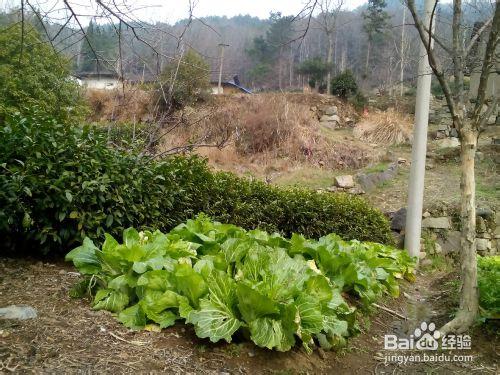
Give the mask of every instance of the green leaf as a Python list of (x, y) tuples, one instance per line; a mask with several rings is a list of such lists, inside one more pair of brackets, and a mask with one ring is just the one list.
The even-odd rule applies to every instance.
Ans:
[(139, 234), (136, 229), (132, 228), (127, 228), (123, 233), (123, 241), (124, 245), (128, 248), (130, 248), (135, 245), (138, 245), (140, 240)]
[(238, 308), (243, 318), (246, 322), (250, 322), (256, 319), (267, 315), (278, 314), (280, 313), (278, 306), (275, 302), (248, 286), (242, 283), (238, 283), (236, 291), (238, 300)]
[(158, 257), (152, 258), (145, 261), (138, 262), (134, 262), (133, 266), (133, 270), (138, 273), (141, 274), (147, 271), (148, 270), (160, 270), (164, 267), (165, 261), (164, 257), (159, 256)]
[(93, 308), (96, 310), (105, 310), (117, 313), (121, 311), (128, 305), (129, 301), (128, 295), (122, 291), (118, 291), (109, 289), (100, 289), (96, 294), (93, 304)]
[(166, 309), (171, 308), (177, 308), (179, 305), (178, 294), (172, 291), (168, 291), (163, 292), (156, 290), (146, 289), (140, 302), (141, 306), (146, 313), (152, 312), (159, 313)]
[(267, 317), (262, 317), (248, 323), (248, 325), (251, 335), (252, 340), (256, 345), (270, 349), (275, 349), (279, 351), (289, 351), (295, 343), (293, 332), (283, 327), (283, 325), (281, 321)]
[(311, 296), (313, 296), (320, 304), (327, 303), (333, 298), (332, 291), (332, 287), (329, 283), (327, 278), (321, 275), (317, 275), (313, 276), (306, 281), (305, 288), (306, 292)]
[(187, 322), (189, 319), (189, 314), (194, 310), (192, 306), (191, 306), (187, 297), (181, 296), (180, 295), (176, 298), (178, 299), (179, 307), (179, 313), (180, 317), (186, 319)]
[(336, 316), (332, 315), (325, 315), (323, 318), (323, 331), (331, 336), (348, 336), (348, 323), (343, 320), (339, 320)]
[(234, 312), (223, 302), (217, 299), (213, 300), (205, 299), (200, 299), (200, 310), (194, 310), (189, 313), (187, 321), (195, 326), (195, 330), (198, 337), (203, 338), (208, 338), (213, 342), (217, 342), (222, 339), (231, 342), (233, 334), (239, 329), (242, 324), (236, 317)]
[(123, 274), (113, 279), (108, 283), (108, 287), (109, 289), (120, 290), (127, 290), (128, 287), (132, 288), (136, 286), (137, 284), (137, 277), (133, 275), (129, 274)]
[(173, 275), (169, 272), (165, 270), (154, 270), (143, 273), (138, 279), (137, 285), (147, 287), (148, 289), (157, 290), (162, 292), (173, 289), (174, 285), (172, 281)]
[(121, 311), (118, 316), (118, 320), (122, 323), (127, 327), (135, 330), (144, 328), (146, 324), (146, 317), (144, 312), (139, 304), (136, 304)]
[(97, 274), (101, 269), (101, 264), (95, 252), (99, 250), (90, 239), (86, 237), (83, 242), (82, 246), (76, 248), (71, 251), (66, 255), (65, 260), (68, 261), (72, 261), (75, 266), (81, 273), (86, 274)]
[(148, 310), (146, 316), (151, 320), (160, 325), (160, 328), (166, 328), (175, 324), (175, 322), (179, 317), (178, 315), (173, 312), (169, 310), (163, 311), (159, 313), (158, 313)]
[(175, 275), (176, 283), (177, 287), (181, 294), (189, 298), (191, 305), (198, 306), (199, 300), (204, 295), (208, 292), (208, 288), (206, 283), (202, 276), (194, 271), (189, 265), (185, 264), (179, 264), (176, 270)]
[(69, 202), (71, 203), (73, 199), (73, 197), (70, 191), (66, 191), (65, 194), (65, 196), (68, 201)]
[(201, 299), (199, 309), (190, 312), (187, 321), (195, 325), (195, 330), (198, 336), (204, 338), (209, 338), (213, 343), (223, 339), (230, 343), (233, 335), (243, 323), (238, 319), (236, 312), (236, 306), (237, 300), (235, 291), (236, 287), (234, 280), (222, 272), (214, 271), (207, 280), (210, 292), (209, 297)]
[(108, 228), (113, 224), (114, 219), (113, 215), (109, 214), (106, 219), (106, 223), (105, 223)]
[(115, 238), (109, 234), (107, 233), (105, 233), (105, 240), (102, 246), (102, 251), (108, 253), (110, 253), (114, 251), (116, 247), (120, 246), (119, 245)]

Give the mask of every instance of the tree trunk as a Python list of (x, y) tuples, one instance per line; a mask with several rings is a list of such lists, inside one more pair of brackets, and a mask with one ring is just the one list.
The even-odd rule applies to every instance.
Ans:
[(460, 308), (455, 318), (440, 329), (441, 334), (445, 335), (450, 332), (459, 333), (466, 331), (475, 320), (478, 310), (477, 270), (476, 247), (476, 223), (475, 200), (475, 174), (474, 169), (478, 132), (472, 128), (468, 123), (461, 131), (461, 224), (461, 291)]
[(403, 6), (403, 10), (402, 31), (401, 35), (400, 56), (400, 96), (402, 97), (404, 93), (404, 71), (405, 61), (404, 60), (405, 34), (406, 10), (406, 6)]
[(327, 95), (331, 95), (331, 70), (333, 51), (333, 36), (330, 32), (327, 36), (328, 40), (328, 49), (327, 62), (328, 66), (327, 79), (327, 87), (326, 91)]
[(369, 64), (370, 52), (371, 46), (371, 42), (372, 41), (368, 40), (367, 49), (365, 65), (365, 70), (364, 74), (365, 78), (366, 79), (368, 75)]
[(282, 72), (283, 68), (282, 63), (283, 47), (281, 45), (279, 50), (278, 65), (278, 79), (279, 89), (281, 92), (282, 88)]

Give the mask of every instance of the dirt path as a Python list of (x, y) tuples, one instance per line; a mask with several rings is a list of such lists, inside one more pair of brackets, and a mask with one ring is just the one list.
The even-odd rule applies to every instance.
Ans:
[(408, 365), (384, 364), (383, 335), (393, 332), (401, 336), (413, 330), (421, 321), (432, 319), (438, 326), (446, 320), (451, 308), (451, 276), (438, 273), (419, 277), (416, 283), (403, 285), (404, 293), (399, 299), (378, 302), (401, 314), (407, 314), (407, 321), (383, 310), (370, 317), (371, 324), (366, 326), (361, 334), (350, 341), (348, 349), (340, 352), (318, 352), (308, 355), (298, 347), (287, 353), (280, 353), (258, 348), (242, 339), (232, 344), (214, 344), (197, 338), (189, 327), (180, 324), (160, 332), (130, 332), (115, 320), (109, 313), (92, 311), (87, 300), (75, 300), (68, 297), (68, 290), (79, 277), (69, 265), (20, 260), (0, 259), (0, 307), (12, 304), (29, 304), (38, 310), (38, 319), (24, 321), (0, 320), (0, 373), (7, 373), (11, 370), (17, 373), (173, 373), (222, 374), (357, 374), (458, 373), (495, 373), (498, 368), (498, 340), (477, 329), (472, 338), (472, 350), (467, 351), (475, 357), (473, 363), (419, 363)]

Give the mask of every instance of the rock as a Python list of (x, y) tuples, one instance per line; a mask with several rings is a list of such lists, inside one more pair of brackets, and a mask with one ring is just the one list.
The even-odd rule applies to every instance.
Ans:
[(456, 138), (458, 138), (458, 132), (456, 128), (452, 128), (450, 131), (450, 136)]
[(492, 237), (490, 233), (484, 232), (482, 234), (481, 232), (478, 236), (478, 238), (491, 239)]
[(432, 260), (428, 259), (423, 259), (420, 263), (421, 266), (423, 267), (427, 267), (432, 265)]
[(437, 217), (435, 218), (431, 217), (427, 217), (429, 218), (425, 218), (422, 222), (422, 227), (424, 228), (439, 229), (449, 229), (451, 226), (450, 218), (448, 217)]
[(497, 120), (497, 116), (495, 115), (493, 115), (489, 117), (488, 120), (487, 124), (490, 125), (495, 125)]
[(442, 248), (440, 244), (436, 242), (434, 246), (434, 253), (437, 254), (441, 254), (443, 252)]
[(347, 116), (344, 120), (346, 124), (346, 125), (350, 126), (354, 125), (354, 120), (348, 117)]
[(318, 347), (318, 356), (322, 359), (324, 360), (326, 357), (326, 355), (324, 351), (321, 347)]
[(329, 121), (323, 121), (319, 123), (321, 124), (320, 125), (325, 127), (331, 130), (334, 130), (338, 128), (338, 123)]
[(394, 162), (395, 163), (391, 163), (388, 169), (382, 172), (377, 172), (365, 174), (363, 173), (357, 175), (356, 178), (358, 182), (361, 186), (364, 191), (370, 191), (374, 189), (378, 185), (386, 181), (393, 179), (397, 175), (398, 163)]
[(325, 114), (330, 116), (337, 115), (338, 113), (338, 108), (335, 106), (331, 106), (327, 108), (326, 107)]
[(391, 232), (394, 240), (395, 245), (396, 243), (396, 248), (403, 249), (404, 247), (404, 238), (405, 240), (404, 232), (399, 232), (393, 231)]
[(460, 146), (460, 142), (458, 138), (445, 138), (436, 142), (438, 149), (455, 148), (459, 147)]
[(494, 237), (498, 239), (500, 239), (500, 226), (497, 226), (495, 229), (494, 233)]
[(441, 247), (444, 254), (446, 254), (456, 252), (458, 253), (461, 247), (460, 241), (461, 233), (458, 231), (449, 231), (445, 239), (439, 238), (438, 237), (437, 243), (439, 243)]
[(487, 230), (485, 220), (480, 216), (479, 215), (476, 219), (476, 232), (479, 233), (485, 233)]
[(481, 238), (477, 238), (476, 241), (476, 249), (477, 251), (486, 252), (492, 248), (492, 245), (490, 240)]
[(437, 132), (435, 136), (435, 139), (445, 139), (446, 137), (446, 135), (442, 132)]
[(406, 217), (407, 213), (407, 209), (404, 207), (396, 211), (392, 217), (392, 219), (390, 225), (391, 230), (395, 231), (400, 232), (405, 229)]
[(0, 309), (0, 319), (16, 319), (21, 320), (32, 319), (37, 317), (37, 313), (36, 309), (30, 306), (26, 305), (11, 305)]
[(448, 130), (448, 126), (445, 124), (440, 124), (437, 129), (438, 131), (442, 131), (443, 132)]
[(365, 192), (362, 188), (358, 186), (354, 186), (354, 187), (347, 190), (347, 193), (355, 195), (361, 195), (365, 194)]
[(422, 214), (423, 219), (424, 218), (427, 218), (431, 216), (430, 212), (426, 211)]
[(492, 217), (493, 217), (494, 213), (492, 209), (488, 207), (477, 207), (476, 210), (476, 216), (483, 217), (481, 218), (488, 219)]
[(477, 151), (479, 152), (476, 152), (475, 156), (475, 160), (476, 162), (484, 160), (484, 153)]
[(491, 254), (494, 255), (500, 252), (500, 240), (493, 240), (492, 243), (492, 247)]
[(340, 176), (336, 176), (334, 180), (334, 182), (335, 186), (343, 188), (353, 188), (354, 186), (354, 180), (352, 175), (344, 175)]
[(419, 257), (420, 259), (424, 259), (427, 255), (427, 253), (422, 251), (419, 253)]
[(398, 165), (403, 165), (407, 163), (407, 159), (398, 157), (397, 161)]
[(340, 117), (337, 115), (324, 115), (320, 118), (320, 122), (334, 122), (338, 124), (340, 124)]

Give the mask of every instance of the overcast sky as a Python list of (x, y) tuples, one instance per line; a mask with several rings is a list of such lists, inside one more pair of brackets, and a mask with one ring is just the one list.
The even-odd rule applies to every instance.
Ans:
[[(247, 14), (261, 18), (268, 18), (270, 11), (281, 11), (284, 15), (297, 14), (309, 2), (306, 0), (195, 0), (196, 5), (194, 15), (200, 17), (215, 15), (232, 17), (240, 14), (245, 15)], [(120, 4), (125, 3), (135, 9), (134, 12), (135, 17), (147, 21), (160, 21), (173, 23), (187, 16), (189, 4), (188, 0), (119, 0), (115, 3)], [(58, 7), (62, 7), (62, 1), (50, 0), (32, 0), (32, 4), (38, 3), (40, 8), (45, 9), (53, 9)], [(84, 0), (69, 0), (70, 4), (80, 13), (86, 13), (85, 8), (92, 5), (94, 1)], [(21, 0), (0, 0), (0, 9), (4, 10), (14, 6), (18, 7)], [(346, 9), (353, 9), (367, 2), (367, 0), (344, 0)]]
[[(225, 15), (229, 17), (241, 14), (248, 14), (262, 18), (268, 18), (271, 11), (281, 11), (284, 15), (297, 14), (307, 4), (307, 0), (198, 0), (195, 10), (195, 15), (199, 17), (214, 15)], [(170, 22), (174, 22), (186, 16), (188, 7), (188, 0), (167, 1), (155, 0), (142, 0), (138, 3), (161, 5), (161, 8), (151, 8), (150, 11), (144, 11), (146, 18), (153, 18), (160, 17)], [(345, 0), (347, 9), (353, 9), (366, 2), (366, 0)]]

